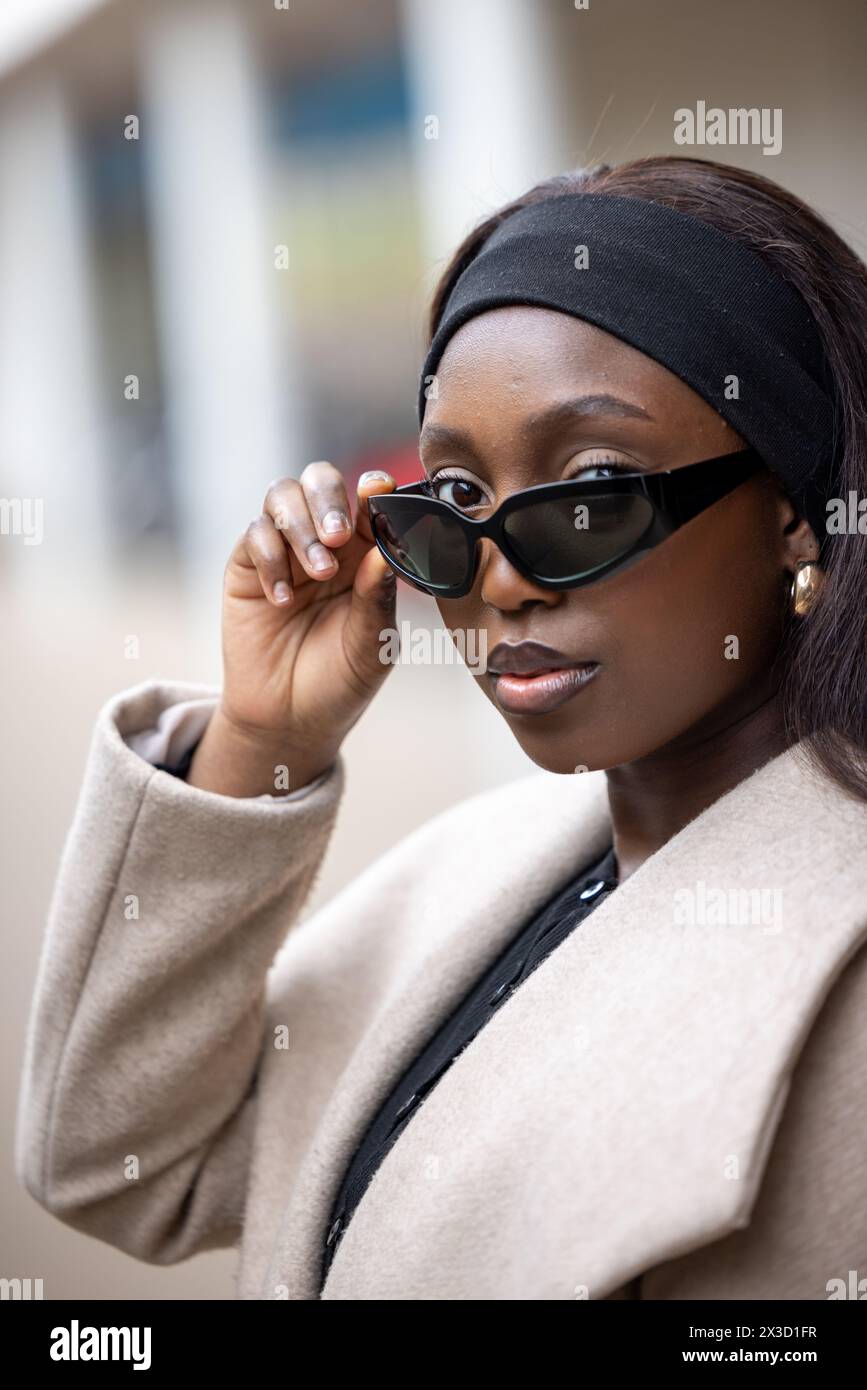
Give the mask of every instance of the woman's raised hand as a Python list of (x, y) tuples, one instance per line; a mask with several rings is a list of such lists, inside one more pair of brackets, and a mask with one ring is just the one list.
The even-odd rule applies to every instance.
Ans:
[[(189, 784), (239, 797), (297, 789), (331, 765), (342, 742), (386, 678), (392, 664), (380, 661), (383, 629), (395, 626), (396, 578), (373, 541), (366, 498), (395, 488), (394, 479), (382, 472), (366, 472), (359, 481), (354, 523), (342, 474), (329, 462), (310, 462), (298, 478), (284, 477), (270, 484), (261, 511), (235, 545), (224, 574), (222, 637), (224, 677), (220, 702), (192, 761)], [(287, 786), (276, 785), (276, 768), (288, 768)]]

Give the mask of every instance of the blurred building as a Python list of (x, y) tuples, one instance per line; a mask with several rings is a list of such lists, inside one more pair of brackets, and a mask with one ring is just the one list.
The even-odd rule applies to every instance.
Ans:
[(864, 226), (865, 183), (846, 174), (861, 162), (865, 12), (858, 0), (834, 0), (819, 13), (808, 1), (763, 6), (628, 0), (472, 0), (365, 0), (25, 0), (7, 0), (0, 24), (0, 482), (4, 495), (44, 496), (48, 529), (65, 537), (35, 561), (20, 548), (4, 547), (0, 562), (49, 577), (60, 567), (120, 566), (153, 553), (188, 586), (203, 582), (259, 505), (269, 479), (328, 457), (352, 475), (357, 457), (384, 450), (409, 477), (414, 473), (415, 387), (426, 302), (436, 269), (476, 217), (557, 168), (651, 150), (673, 152), (672, 111), (699, 98), (784, 109), (784, 154), (764, 160), (759, 149), (706, 151), (760, 168), (820, 202), (842, 229)]
[[(267, 483), (315, 458), (330, 458), (352, 476), (356, 459), (380, 452), (402, 473), (414, 477), (415, 380), (435, 244), (440, 255), (462, 234), (487, 192), (493, 204), (534, 178), (541, 149), (551, 169), (558, 158), (548, 122), (539, 123), (539, 92), (525, 105), (513, 101), (514, 83), (527, 59), (524, 37), (539, 28), (525, 4), (476, 4), (467, 33), (458, 7), (370, 0), (362, 8), (335, 0), (156, 0), (33, 4), (0, 20), (0, 483), (7, 494), (45, 497), (48, 533), (62, 525), (64, 543), (40, 557), (39, 574), (48, 581), (56, 565), (113, 572), (137, 556), (178, 568), (181, 582), (194, 586), (223, 560), (246, 520), (257, 512)], [(448, 82), (471, 77), (455, 54), (477, 54), (487, 31), (500, 36), (488, 82), (476, 82), (477, 94), (498, 86), (509, 124), (499, 132), (508, 153), (502, 169), (484, 172), (487, 145), (478, 138), (490, 101), (481, 108), (456, 89), (436, 103), (437, 82), (428, 97), (442, 132), (425, 126), (426, 110), (433, 62)]]

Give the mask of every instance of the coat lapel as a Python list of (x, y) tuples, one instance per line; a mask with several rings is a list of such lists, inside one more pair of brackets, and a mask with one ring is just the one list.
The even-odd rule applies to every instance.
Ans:
[[(813, 777), (796, 749), (776, 758), (688, 825), (624, 884), (532, 973), (440, 1080), (378, 1170), (338, 1247), (323, 1298), (499, 1299), (604, 1297), (634, 1275), (747, 1224), (801, 1045), (832, 983), (867, 934), (867, 920), (859, 892), (865, 811)], [(449, 857), (448, 870), (463, 885), (459, 903), (444, 890), (438, 931), (415, 934), (316, 1129), (316, 1150), (303, 1162), (273, 1249), (266, 1287), (284, 1283), (290, 1297), (315, 1297), (321, 1246), (334, 1191), (369, 1118), (416, 1051), (527, 916), (604, 847), (609, 834), (602, 778), (529, 778), (489, 802), (501, 811), (495, 836), (468, 804), (467, 837)], [(728, 896), (739, 888), (763, 896), (740, 900)], [(748, 907), (764, 914), (750, 923)]]

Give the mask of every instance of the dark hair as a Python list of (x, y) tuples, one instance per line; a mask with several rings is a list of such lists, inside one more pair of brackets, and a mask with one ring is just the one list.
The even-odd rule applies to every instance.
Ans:
[[(613, 167), (606, 164), (565, 172), (540, 183), (485, 218), (461, 241), (436, 286), (429, 313), (428, 340), (432, 339), (455, 281), (498, 225), (516, 211), (542, 199), (582, 192), (645, 198), (692, 215), (740, 240), (799, 291), (817, 322), (833, 382), (836, 438), (835, 483), (844, 499), (852, 491), (862, 500), (867, 493), (867, 267), (819, 215), (773, 181), (736, 167), (697, 158), (651, 156)], [(802, 740), (815, 764), (854, 797), (867, 801), (867, 538), (858, 534), (826, 535), (817, 537), (826, 580), (820, 600), (805, 618), (787, 620), (781, 650), (781, 693), (788, 737)]]

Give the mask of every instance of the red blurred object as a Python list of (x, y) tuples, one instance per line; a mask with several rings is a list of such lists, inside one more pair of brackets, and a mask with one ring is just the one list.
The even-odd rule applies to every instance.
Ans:
[(423, 475), (423, 469), (418, 454), (417, 439), (413, 438), (405, 443), (368, 449), (345, 460), (341, 467), (346, 482), (354, 491), (359, 477), (365, 471), (379, 469), (389, 473), (395, 480), (397, 486), (419, 481)]

